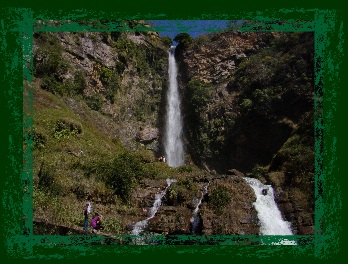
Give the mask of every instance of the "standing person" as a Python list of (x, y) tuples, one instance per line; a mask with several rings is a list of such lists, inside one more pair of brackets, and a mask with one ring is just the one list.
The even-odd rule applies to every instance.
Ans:
[(163, 156), (162, 160), (165, 164), (166, 160), (165, 156)]
[(91, 212), (91, 202), (90, 202), (92, 198), (91, 195), (88, 195), (86, 199), (87, 199), (85, 208), (84, 213), (84, 226), (83, 231), (86, 232), (88, 228), (89, 216)]

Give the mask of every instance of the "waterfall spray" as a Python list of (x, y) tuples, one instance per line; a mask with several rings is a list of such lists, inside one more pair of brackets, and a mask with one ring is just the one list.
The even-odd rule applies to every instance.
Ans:
[(171, 46), (169, 53), (169, 67), (168, 71), (169, 77), (169, 88), (167, 94), (167, 102), (166, 115), (165, 132), (164, 145), (165, 153), (168, 165), (172, 167), (176, 167), (180, 166), (184, 164), (184, 151), (182, 137), (182, 121), (180, 101), (177, 79), (177, 67), (175, 57), (175, 47)]
[[(290, 222), (284, 221), (280, 212), (274, 199), (273, 189), (270, 185), (266, 185), (262, 184), (259, 180), (252, 178), (244, 177), (244, 180), (251, 186), (255, 193), (256, 197), (256, 202), (253, 204), (258, 214), (258, 217), (261, 225), (260, 230), (260, 235), (293, 235)], [(279, 243), (270, 243), (272, 244), (293, 245), (298, 244), (294, 241), (286, 239), (282, 239)]]
[(154, 217), (158, 210), (161, 205), (162, 198), (163, 198), (166, 193), (167, 190), (173, 182), (177, 182), (176, 181), (175, 179), (168, 179), (166, 180), (167, 184), (166, 188), (160, 193), (155, 195), (155, 200), (153, 205), (150, 211), (150, 216), (144, 220), (135, 223), (133, 230), (131, 232), (132, 235), (139, 235), (146, 227), (148, 223), (148, 221)]

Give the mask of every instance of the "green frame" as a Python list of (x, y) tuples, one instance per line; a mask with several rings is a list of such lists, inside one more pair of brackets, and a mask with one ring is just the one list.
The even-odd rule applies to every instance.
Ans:
[[(22, 132), (33, 125), (33, 96), (30, 86), (32, 79), (32, 59), (33, 33), (41, 31), (95, 31), (130, 30), (115, 24), (84, 26), (73, 23), (66, 23), (56, 27), (47, 25), (34, 26), (36, 20), (64, 20), (129, 19), (166, 19), (179, 20), (188, 18), (176, 15), (150, 14), (132, 16), (120, 13), (78, 9), (65, 12), (59, 11), (35, 10), (28, 8), (6, 8), (1, 10), (4, 15), (1, 21), (1, 44), (0, 54), (4, 61), (2, 65), (4, 74), (2, 84), (5, 88), (3, 99), (7, 107), (4, 119), (8, 124), (6, 138), (6, 151), (3, 158), (7, 161), (2, 200), (4, 220), (3, 231), (6, 254), (12, 258), (21, 259), (74, 259), (78, 257), (102, 256), (133, 257), (141, 259), (144, 254), (149, 257), (161, 255), (168, 256), (174, 255), (189, 256), (199, 255), (226, 256), (236, 259), (250, 260), (255, 259), (272, 259), (284, 261), (288, 257), (295, 259), (327, 259), (339, 252), (341, 246), (342, 200), (342, 190), (338, 182), (337, 149), (337, 136), (334, 117), (336, 111), (337, 99), (341, 83), (340, 66), (343, 60), (343, 31), (342, 12), (335, 10), (307, 9), (289, 9), (267, 10), (249, 12), (237, 11), (226, 14), (203, 14), (190, 20), (203, 19), (257, 20), (259, 22), (239, 30), (265, 32), (270, 31), (299, 32), (314, 32), (315, 44), (315, 80), (314, 84), (315, 100), (315, 168), (315, 235), (299, 236), (207, 236), (202, 237), (188, 236), (179, 236), (177, 240), (179, 245), (134, 246), (117, 244), (96, 246), (104, 239), (99, 236), (53, 236), (33, 234), (32, 187), (32, 166), (33, 162), (30, 138)], [(296, 246), (277, 246), (271, 245), (283, 239), (295, 239), (301, 242)], [(186, 240), (196, 240), (202, 244), (188, 246), (180, 245)], [(23, 138), (27, 143), (27, 148), (23, 149)], [(208, 245), (212, 239), (217, 245)], [(255, 245), (262, 240), (265, 245)]]

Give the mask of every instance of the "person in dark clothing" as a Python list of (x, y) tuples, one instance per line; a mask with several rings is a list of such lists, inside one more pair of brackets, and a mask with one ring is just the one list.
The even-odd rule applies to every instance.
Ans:
[(86, 232), (88, 228), (89, 216), (89, 215), (91, 212), (91, 202), (90, 202), (92, 198), (91, 195), (88, 195), (86, 199), (87, 200), (84, 212), (84, 226), (83, 231)]

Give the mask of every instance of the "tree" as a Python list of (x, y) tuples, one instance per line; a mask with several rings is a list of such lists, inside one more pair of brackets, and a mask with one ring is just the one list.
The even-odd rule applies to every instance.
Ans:
[(187, 48), (192, 43), (192, 39), (190, 35), (187, 33), (179, 33), (179, 34), (175, 36), (173, 40), (177, 42), (178, 42), (178, 48)]
[(163, 44), (166, 46), (170, 47), (172, 45), (173, 41), (169, 36), (165, 36), (161, 38)]

